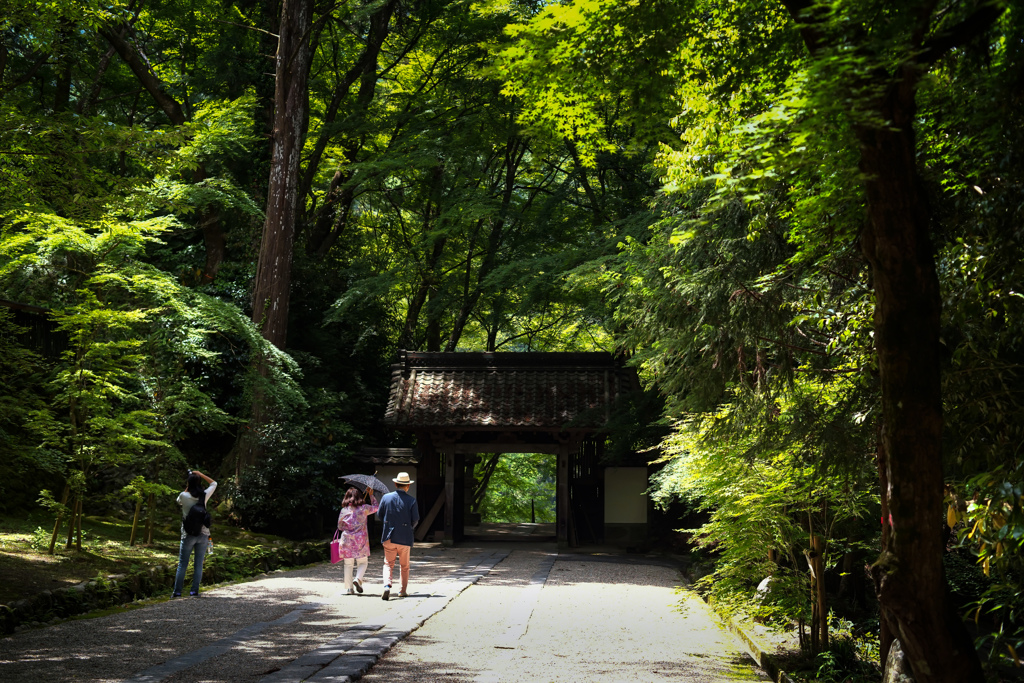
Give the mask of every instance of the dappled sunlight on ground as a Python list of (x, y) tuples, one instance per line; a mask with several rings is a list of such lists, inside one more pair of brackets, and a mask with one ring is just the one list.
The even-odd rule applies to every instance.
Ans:
[(38, 555), (15, 551), (0, 551), (0, 556), (15, 558), (21, 561), (36, 564), (57, 564), (67, 559), (59, 556), (42, 555)]
[[(554, 543), (513, 544), (513, 550), (490, 546), (449, 548), (437, 545), (414, 548), (409, 597), (380, 601), (382, 554), (374, 553), (364, 578), (365, 594), (346, 595), (343, 588), (343, 565), (320, 564), (296, 570), (266, 573), (254, 580), (202, 590), (201, 597), (160, 600), (139, 609), (22, 632), (0, 640), (0, 680), (43, 680), (34, 674), (44, 671), (46, 680), (125, 680), (152, 670), (163, 683), (228, 680), (249, 683), (291, 665), (300, 655), (323, 648), (346, 631), (384, 636), (430, 603), (427, 596), (452, 595), (460, 588), (457, 578), (485, 574), (386, 654), (366, 675), (365, 681), (502, 681), (507, 682), (623, 680), (625, 670), (629, 681), (700, 681), (751, 680), (750, 667), (737, 664), (737, 650), (707, 616), (699, 600), (680, 611), (679, 572), (662, 562), (613, 555), (558, 555)], [(473, 568), (488, 558), (501, 559), (487, 571)]]
[(528, 552), (517, 550), (456, 601), (386, 655), (363, 679), (367, 683), (399, 683), (428, 680), (449, 683), (533, 683), (551, 681), (570, 683), (617, 681), (682, 681), (696, 683), (763, 680), (729, 635), (725, 634), (697, 597), (679, 592), (683, 580), (675, 566), (662, 561), (606, 555), (600, 558), (558, 555), (541, 585), (536, 570), (554, 549), (539, 548)]

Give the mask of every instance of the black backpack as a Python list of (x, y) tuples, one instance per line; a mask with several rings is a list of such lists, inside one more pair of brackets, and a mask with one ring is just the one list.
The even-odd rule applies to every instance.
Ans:
[(203, 527), (211, 528), (212, 522), (211, 516), (205, 506), (205, 493), (190, 509), (186, 516), (182, 519), (182, 525), (186, 534), (194, 536), (200, 535)]

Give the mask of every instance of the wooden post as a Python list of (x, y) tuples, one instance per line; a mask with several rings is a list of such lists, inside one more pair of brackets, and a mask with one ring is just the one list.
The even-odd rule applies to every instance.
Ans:
[(140, 495), (137, 500), (133, 521), (129, 544), (130, 546), (134, 546), (136, 543), (136, 539), (142, 504), (142, 499)]
[(69, 523), (66, 544), (66, 549), (71, 549), (74, 541), (75, 528), (77, 516), (79, 514), (81, 498), (77, 493), (75, 499), (72, 505), (71, 514), (69, 518)]
[(455, 481), (455, 455), (451, 452), (445, 453), (445, 470), (444, 475), (445, 479), (444, 490), (445, 501), (444, 520), (445, 527), (444, 531), (445, 535), (443, 541), (443, 545), (448, 546), (454, 546), (454, 515)]
[(569, 447), (562, 447), (557, 456), (556, 491), (556, 510), (557, 544), (559, 548), (567, 548), (569, 544), (569, 515), (571, 514), (569, 496)]
[(453, 535), (452, 540), (454, 544), (462, 541), (465, 535), (466, 517), (465, 511), (466, 483), (466, 455), (456, 452), (454, 456), (453, 517)]
[[(420, 458), (417, 468), (417, 500), (420, 507), (421, 516), (427, 516), (432, 501), (436, 501), (445, 497), (444, 486), (442, 456), (434, 447), (429, 433), (421, 432), (416, 434)], [(430, 529), (424, 526), (423, 520), (417, 528), (423, 531), (425, 538), (433, 529), (433, 520)], [(443, 516), (439, 522), (443, 523)]]
[(415, 533), (415, 540), (422, 541), (426, 536), (434, 520), (439, 512), (441, 507), (445, 504), (445, 496), (442, 492), (437, 498), (434, 504), (424, 518), (419, 524)]
[[(54, 554), (55, 546), (63, 516), (60, 512), (57, 517), (51, 538), (51, 540), (48, 551), (50, 555)], [(66, 505), (70, 494), (70, 485), (66, 483), (61, 500), (61, 506)]]
[(78, 499), (77, 510), (77, 530), (76, 549), (81, 552), (82, 549), (82, 520), (83, 502), (81, 494)]

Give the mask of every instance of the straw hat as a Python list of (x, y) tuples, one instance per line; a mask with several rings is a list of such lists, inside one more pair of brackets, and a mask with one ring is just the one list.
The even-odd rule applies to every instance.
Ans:
[(405, 485), (409, 485), (415, 482), (410, 479), (408, 472), (400, 472), (397, 477), (391, 480), (396, 484)]

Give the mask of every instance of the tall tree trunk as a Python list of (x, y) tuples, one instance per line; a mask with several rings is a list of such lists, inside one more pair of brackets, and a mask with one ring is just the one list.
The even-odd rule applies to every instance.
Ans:
[(283, 0), (277, 57), (273, 144), (266, 215), (256, 273), (253, 300), (253, 319), (260, 327), (264, 337), (280, 349), (286, 347), (289, 295), (297, 209), (300, 160), (308, 123), (308, 77), (311, 55), (309, 44), (312, 10), (312, 0)]
[(148, 498), (147, 507), (146, 541), (144, 542), (148, 545), (151, 545), (153, 541), (153, 533), (155, 522), (155, 494), (151, 493)]
[(812, 547), (814, 551), (815, 577), (815, 594), (814, 598), (817, 606), (818, 621), (817, 626), (819, 633), (818, 641), (822, 651), (829, 649), (829, 634), (827, 600), (825, 584), (825, 563), (824, 559), (825, 545), (823, 537), (817, 533), (812, 538)]
[[(308, 77), (311, 59), (310, 39), (312, 0), (283, 0), (276, 63), (276, 80), (274, 106), (274, 129), (266, 214), (253, 291), (253, 320), (260, 328), (264, 338), (281, 350), (286, 347), (292, 263), (298, 200), (301, 155), (308, 124)], [(260, 432), (270, 416), (264, 392), (257, 389), (254, 393), (249, 425), (240, 441), (236, 459), (236, 477), (261, 457)], [(265, 358), (256, 358), (256, 371), (265, 378), (269, 372)]]
[[(515, 190), (519, 167), (528, 149), (526, 143), (518, 137), (510, 137), (506, 142), (503, 166), (501, 203), (496, 216), (491, 221), (491, 226), (482, 260), (476, 274), (476, 285), (471, 289), (466, 287), (463, 303), (455, 316), (445, 351), (450, 352), (455, 350), (469, 320), (485, 290), (486, 280), (498, 263), (498, 253), (504, 242), (504, 231)], [(467, 281), (472, 265), (472, 257), (467, 262)]]
[(442, 327), (442, 317), (444, 313), (440, 305), (430, 305), (430, 301), (439, 295), (439, 290), (435, 286), (428, 291), (427, 318), (425, 334), (425, 348), (427, 352), (441, 352)]
[(415, 295), (411, 298), (407, 307), (405, 324), (402, 333), (399, 338), (398, 347), (400, 349), (411, 350), (415, 342), (415, 335), (420, 313), (426, 301), (432, 282), (424, 277), (418, 287)]
[(499, 452), (488, 456), (481, 470), (481, 476), (473, 493), (471, 505), (471, 510), (475, 513), (479, 513), (480, 506), (486, 494), (489, 482), (495, 471), (499, 461), (500, 456)]
[[(471, 288), (468, 283), (473, 265), (473, 252), (470, 253), (466, 263), (466, 276), (467, 284), (464, 288), (463, 302), (453, 319), (452, 328), (445, 346), (445, 352), (455, 351), (467, 324), (471, 316), (485, 291), (486, 280), (497, 264), (497, 258), (498, 252), (503, 243), (503, 231), (505, 224), (505, 215), (500, 215), (493, 220), (488, 240), (487, 248), (484, 252), (482, 261), (476, 272), (475, 285)], [(502, 214), (508, 207), (507, 197), (502, 207)]]
[(66, 111), (69, 107), (72, 87), (72, 59), (69, 53), (72, 33), (72, 29), (67, 19), (61, 21), (54, 55), (56, 59), (55, 70), (56, 77), (54, 95), (53, 112), (58, 113)]
[[(888, 502), (888, 538), (872, 570), (879, 597), (882, 618), (904, 648), (918, 683), (967, 683), (984, 680), (979, 658), (966, 628), (948, 600), (942, 561), (943, 483), (941, 436), (943, 422), (940, 377), (940, 292), (930, 235), (931, 216), (922, 180), (917, 171), (914, 127), (917, 87), (924, 72), (944, 54), (985, 32), (1004, 10), (1000, 3), (981, 3), (963, 21), (929, 37), (929, 31), (939, 23), (934, 3), (921, 3), (911, 35), (912, 49), (894, 73), (885, 73), (881, 67), (847, 85), (855, 101), (873, 90), (880, 94), (864, 102), (863, 114), (875, 114), (879, 123), (854, 123), (867, 202), (867, 223), (861, 237), (861, 249), (871, 268), (875, 294), (874, 331), (879, 370), (882, 408), (881, 450), (885, 455), (882, 498)], [(792, 16), (812, 58), (828, 59), (834, 38), (822, 27), (828, 16), (811, 0), (780, 0)], [(876, 57), (880, 65), (892, 58)]]
[[(415, 343), (416, 333), (421, 313), (430, 293), (436, 289), (438, 280), (437, 269), (444, 253), (447, 242), (447, 237), (441, 236), (434, 241), (429, 257), (422, 267), (422, 273), (420, 283), (416, 293), (409, 302), (403, 331), (399, 339), (398, 349), (411, 349)], [(423, 235), (429, 234), (431, 227), (431, 205), (429, 201), (425, 213)]]
[(490, 352), (496, 352), (496, 345), (497, 337), (500, 327), (500, 322), (497, 314), (492, 316), (492, 324), (488, 327), (487, 332), (486, 346), (485, 351)]
[(71, 514), (69, 518), (68, 530), (65, 548), (70, 550), (74, 541), (76, 526), (81, 509), (81, 493), (77, 493), (72, 506)]
[(71, 63), (66, 55), (62, 54), (57, 75), (53, 109), (55, 113), (66, 111), (69, 106), (71, 93), (72, 79), (72, 74)]
[(83, 538), (82, 529), (83, 505), (82, 495), (78, 500), (76, 517), (77, 521), (76, 550), (81, 551), (82, 549), (82, 542)]
[(871, 266), (875, 298), (874, 328), (881, 387), (886, 493), (891, 521), (888, 542), (874, 568), (883, 616), (908, 655), (918, 683), (983, 681), (980, 661), (961, 619), (947, 602), (941, 540), (943, 477), (941, 457), (942, 409), (940, 378), (940, 290), (929, 233), (931, 214), (917, 169), (913, 120), (916, 113), (916, 89), (922, 69), (914, 63), (903, 67), (879, 104), (881, 117), (889, 126), (861, 126), (856, 130), (861, 152), (860, 168), (864, 175), (869, 219), (861, 240), (863, 253)]

